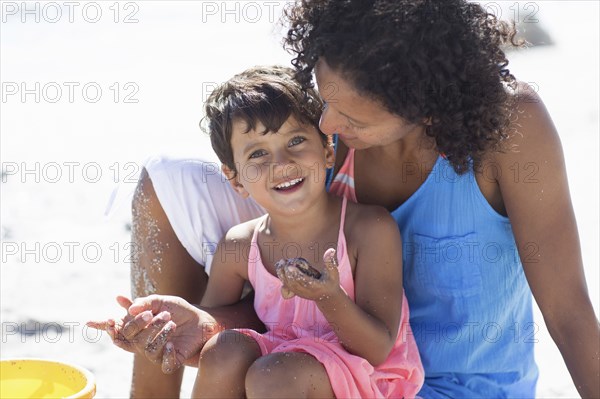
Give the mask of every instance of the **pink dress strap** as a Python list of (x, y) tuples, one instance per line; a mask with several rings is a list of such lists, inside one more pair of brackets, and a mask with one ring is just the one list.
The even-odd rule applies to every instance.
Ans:
[(345, 242), (344, 228), (345, 224), (345, 220), (347, 204), (347, 200), (348, 198), (344, 196), (343, 198), (342, 196), (342, 201), (340, 221), (340, 225), (338, 235), (338, 246), (341, 239)]

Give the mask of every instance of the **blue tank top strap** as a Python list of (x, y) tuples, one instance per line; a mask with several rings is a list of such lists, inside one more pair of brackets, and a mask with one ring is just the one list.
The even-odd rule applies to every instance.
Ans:
[[(334, 172), (335, 166), (326, 169), (326, 190), (329, 191), (330, 186), (333, 181), (334, 177)], [(338, 137), (337, 133), (332, 136), (333, 141), (334, 153), (334, 155), (337, 154)]]

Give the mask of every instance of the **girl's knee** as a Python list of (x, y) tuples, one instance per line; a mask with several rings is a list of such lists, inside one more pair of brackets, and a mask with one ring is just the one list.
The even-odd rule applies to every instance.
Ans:
[(247, 398), (268, 398), (283, 397), (278, 393), (284, 386), (289, 392), (292, 388), (286, 379), (281, 379), (286, 373), (279, 366), (278, 359), (281, 355), (281, 353), (262, 356), (254, 362), (250, 367), (246, 375), (245, 384)]
[[(321, 365), (310, 355), (303, 353), (274, 353), (259, 358), (252, 365), (246, 375), (246, 393), (248, 398), (263, 398), (310, 397), (309, 387), (313, 384), (311, 380), (315, 373), (319, 374), (320, 371), (324, 371)], [(316, 370), (317, 366), (321, 370)]]
[(210, 367), (215, 367), (219, 369), (226, 370), (244, 364), (248, 365), (261, 355), (261, 353), (257, 343), (250, 337), (242, 333), (231, 330), (226, 330), (212, 337), (204, 346), (201, 352), (199, 362), (199, 367), (205, 368)]
[(196, 381), (194, 386), (193, 397), (244, 397), (244, 382), (247, 371), (254, 360), (260, 356), (261, 352), (259, 346), (251, 337), (232, 330), (227, 330), (210, 338), (201, 351)]

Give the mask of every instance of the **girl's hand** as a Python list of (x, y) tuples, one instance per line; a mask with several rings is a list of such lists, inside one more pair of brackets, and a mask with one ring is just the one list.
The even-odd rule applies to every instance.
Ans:
[(281, 290), (283, 298), (288, 299), (296, 295), (302, 298), (315, 301), (320, 301), (329, 298), (342, 292), (340, 285), (339, 274), (337, 267), (336, 249), (330, 248), (325, 253), (323, 257), (324, 265), (320, 278), (314, 278), (309, 276), (301, 271), (296, 267), (292, 265), (287, 265), (277, 268), (277, 274), (283, 285)]
[[(150, 311), (146, 311), (134, 314), (128, 313), (120, 319), (110, 319), (103, 321), (90, 321), (86, 323), (87, 326), (107, 332), (115, 345), (129, 352), (133, 353), (140, 352), (138, 348), (142, 341), (149, 345), (166, 326), (169, 322), (169, 326), (164, 332), (168, 332), (170, 328), (174, 328), (170, 319), (170, 315), (167, 311), (155, 315)], [(127, 312), (133, 302), (129, 299), (122, 296), (118, 296), (117, 301)], [(140, 331), (144, 331), (144, 335), (139, 335)]]
[(97, 322), (88, 322), (87, 326), (107, 331), (111, 337), (115, 345), (129, 352), (143, 354), (151, 361), (157, 364), (161, 364), (163, 372), (172, 373), (183, 365), (197, 365), (197, 356), (204, 342), (204, 330), (211, 327), (211, 323), (202, 324), (202, 311), (180, 298), (160, 295), (151, 296), (137, 299), (133, 302), (125, 297), (120, 296), (116, 299), (120, 305), (128, 310), (128, 314), (118, 321), (112, 320)]

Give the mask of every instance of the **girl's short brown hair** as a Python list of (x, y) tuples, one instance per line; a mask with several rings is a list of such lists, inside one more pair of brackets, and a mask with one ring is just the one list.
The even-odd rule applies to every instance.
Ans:
[(294, 78), (295, 71), (291, 68), (279, 66), (256, 66), (236, 75), (214, 90), (209, 97), (205, 105), (205, 115), (201, 122), (202, 129), (210, 135), (211, 145), (222, 163), (236, 172), (231, 145), (232, 125), (235, 120), (243, 120), (247, 126), (246, 133), (255, 129), (258, 123), (264, 126), (263, 134), (270, 132), (277, 132), (291, 115), (299, 122), (308, 125), (314, 126), (320, 134), (325, 146), (328, 137), (319, 131), (319, 122), (323, 104), (319, 97), (313, 89), (304, 89)]

